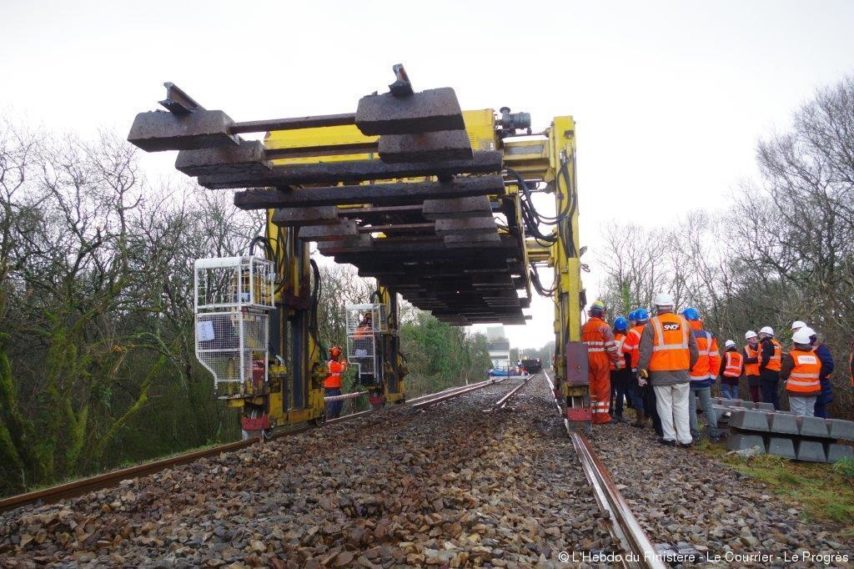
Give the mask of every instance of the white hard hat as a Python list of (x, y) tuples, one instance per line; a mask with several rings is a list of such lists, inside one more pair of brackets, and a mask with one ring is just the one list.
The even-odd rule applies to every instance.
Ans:
[(807, 326), (805, 322), (798, 320), (799, 321), (794, 321), (791, 326), (791, 330), (797, 330), (801, 328), (803, 328)]
[(752, 338), (756, 338), (757, 337), (757, 333), (756, 332), (752, 330), (748, 330), (745, 334), (745, 340), (748, 340)]
[(674, 302), (673, 298), (670, 294), (664, 293), (658, 293), (655, 297), (653, 302), (657, 306), (673, 306)]
[(811, 343), (811, 336), (816, 334), (814, 330), (810, 328), (805, 326), (797, 330), (793, 335), (792, 339), (794, 343), (808, 345)]
[(732, 348), (736, 346), (736, 343), (732, 340), (726, 340), (725, 344), (725, 348), (727, 349)]
[(760, 333), (765, 334), (767, 334), (771, 336), (774, 336), (774, 330), (770, 326), (766, 326), (760, 329)]

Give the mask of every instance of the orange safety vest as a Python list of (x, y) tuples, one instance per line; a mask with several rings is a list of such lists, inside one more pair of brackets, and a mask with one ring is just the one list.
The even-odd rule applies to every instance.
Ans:
[(581, 340), (587, 347), (589, 360), (598, 359), (603, 361), (607, 359), (616, 359), (616, 346), (614, 342), (610, 337), (610, 328), (606, 322), (600, 318), (596, 317), (592, 317), (583, 325), (581, 333)]
[(342, 385), (342, 373), (345, 371), (346, 367), (344, 363), (334, 360), (329, 360), (327, 363), (329, 373), (324, 380), (324, 389), (340, 389)]
[(373, 328), (371, 324), (367, 323), (363, 323), (358, 326), (354, 331), (353, 336), (359, 339), (366, 338), (372, 336), (373, 332)]
[(642, 324), (632, 327), (623, 343), (622, 348), (623, 353), (628, 353), (631, 357), (631, 366), (633, 370), (637, 369), (639, 362), (639, 345), (643, 330), (646, 324)]
[[(614, 332), (614, 339), (618, 354), (625, 362), (625, 358), (622, 349), (627, 335), (621, 332)], [(610, 364), (611, 371), (617, 371), (616, 363), (612, 361)]]
[(786, 389), (789, 394), (797, 396), (806, 397), (821, 394), (821, 386), (819, 378), (821, 369), (821, 362), (814, 349), (808, 351), (793, 349), (790, 352), (794, 365), (786, 384)]
[(649, 365), (649, 371), (688, 371), (690, 366), (689, 335), (691, 331), (687, 321), (684, 317), (671, 313), (666, 313), (651, 318), (648, 325), (652, 326), (653, 336), (653, 350)]
[(752, 376), (759, 376), (759, 368), (760, 348), (759, 344), (755, 349), (748, 344), (743, 347), (747, 358), (757, 358), (757, 363), (744, 363), (745, 371), (745, 375)]
[[(771, 342), (774, 348), (773, 353), (766, 366), (765, 369), (778, 372), (781, 370), (782, 356), (782, 347), (780, 343), (775, 339), (771, 337)], [(760, 362), (761, 360), (761, 353), (760, 355)]]
[(737, 378), (741, 376), (743, 358), (742, 354), (735, 351), (727, 351), (725, 354), (725, 367), (722, 374), (724, 377)]
[(691, 325), (697, 346), (699, 357), (690, 371), (690, 378), (693, 380), (705, 380), (710, 378), (711, 372), (711, 366), (710, 353), (712, 348), (713, 338), (711, 333), (693, 325)]

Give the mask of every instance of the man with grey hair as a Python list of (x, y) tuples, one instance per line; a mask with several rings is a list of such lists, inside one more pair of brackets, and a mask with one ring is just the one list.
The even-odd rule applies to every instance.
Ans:
[(658, 413), (662, 422), (663, 436), (659, 442), (668, 446), (690, 447), (692, 440), (689, 415), (690, 378), (689, 371), (695, 364), (699, 357), (697, 345), (688, 323), (684, 317), (674, 313), (674, 300), (670, 294), (660, 293), (655, 296), (656, 316), (651, 319), (644, 329), (640, 340), (639, 381), (643, 386), (649, 379), (655, 391)]

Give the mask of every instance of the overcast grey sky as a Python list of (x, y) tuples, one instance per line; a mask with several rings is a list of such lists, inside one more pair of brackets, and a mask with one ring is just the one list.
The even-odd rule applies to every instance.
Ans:
[[(92, 135), (99, 127), (126, 133), (136, 112), (153, 109), (166, 80), (176, 82), (208, 108), (222, 108), (238, 120), (354, 111), (358, 97), (388, 85), (392, 63), (404, 62), (417, 89), (453, 85), (464, 108), (510, 107), (532, 113), (535, 128), (545, 128), (553, 115), (572, 114), (577, 120), (579, 185), (582, 241), (590, 247), (586, 288), (595, 296), (598, 277), (596, 254), (602, 223), (613, 218), (665, 225), (694, 208), (719, 209), (738, 182), (753, 175), (756, 139), (776, 129), (785, 129), (792, 112), (818, 88), (854, 71), (854, 1), (690, 1), (426, 2), (146, 1), (129, 2), (0, 0), (0, 112), (28, 125)], [(527, 327), (508, 327), (512, 343), (536, 347), (553, 338), (550, 301), (536, 302), (533, 321)], [(170, 175), (174, 156), (142, 156), (144, 167), (158, 175)]]

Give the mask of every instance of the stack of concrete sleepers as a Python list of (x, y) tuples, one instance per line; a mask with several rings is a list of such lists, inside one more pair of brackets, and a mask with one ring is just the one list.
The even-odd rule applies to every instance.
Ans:
[[(728, 450), (743, 450), (757, 447), (761, 452), (796, 460), (814, 462), (834, 462), (845, 457), (854, 458), (854, 449), (851, 445), (854, 440), (854, 422), (836, 419), (826, 419), (815, 417), (800, 417), (786, 411), (776, 411), (764, 409), (740, 408), (731, 404), (715, 406), (720, 413), (722, 422), (727, 422), (730, 429), (727, 445)], [(750, 408), (754, 406), (753, 402), (746, 402)]]
[[(713, 407), (716, 413), (717, 419), (717, 425), (720, 432), (728, 433), (729, 421), (733, 411), (746, 409), (772, 412), (774, 411), (773, 404), (761, 402), (757, 403), (747, 400), (743, 400), (737, 399), (733, 400), (717, 397), (713, 397)], [(698, 399), (696, 407), (699, 413), (703, 413)]]

